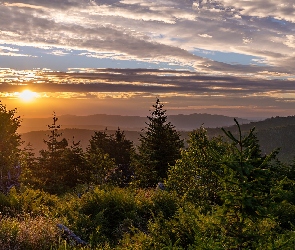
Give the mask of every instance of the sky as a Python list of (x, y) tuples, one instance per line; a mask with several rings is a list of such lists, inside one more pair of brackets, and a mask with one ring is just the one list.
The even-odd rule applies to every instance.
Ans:
[(54, 111), (58, 116), (65, 114), (82, 115), (103, 114), (137, 115), (146, 116), (158, 97), (169, 114), (207, 113), (255, 119), (277, 116), (295, 115), (295, 0), (276, 1), (272, 0), (257, 0), (253, 1), (239, 0), (62, 0), (11, 0), (0, 2), (0, 101), (10, 109), (16, 108), (22, 118), (41, 117), (50, 117)]

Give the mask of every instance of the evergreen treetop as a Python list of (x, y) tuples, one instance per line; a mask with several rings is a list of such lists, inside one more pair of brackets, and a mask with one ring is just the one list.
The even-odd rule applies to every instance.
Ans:
[(153, 105), (154, 110), (151, 111), (151, 115), (146, 118), (148, 118), (148, 122), (143, 134), (141, 134), (140, 145), (138, 148), (138, 156), (137, 166), (138, 164), (137, 174), (142, 186), (155, 186), (159, 181), (163, 181), (163, 179), (167, 178), (168, 167), (174, 165), (176, 161), (180, 156), (180, 151), (183, 146), (183, 140), (180, 139), (180, 134), (176, 130), (174, 126), (169, 122), (167, 120), (166, 110), (163, 109), (164, 106), (157, 97), (156, 104)]

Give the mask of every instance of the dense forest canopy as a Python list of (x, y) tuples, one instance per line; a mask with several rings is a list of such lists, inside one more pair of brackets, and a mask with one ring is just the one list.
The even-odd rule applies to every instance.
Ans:
[(266, 154), (262, 149), (255, 128), (251, 127), (245, 132), (236, 119), (234, 128), (221, 128), (222, 135), (210, 135), (204, 127), (197, 128), (189, 134), (186, 148), (179, 133), (168, 119), (164, 105), (157, 99), (140, 136), (138, 146), (126, 137), (125, 132), (118, 128), (113, 134), (106, 131), (97, 131), (93, 133), (86, 148), (82, 148), (81, 143), (73, 137), (71, 142), (63, 137), (58, 117), (54, 114), (44, 143), (46, 147), (36, 156), (30, 143), (21, 149), (21, 137), (16, 130), (22, 123), (15, 110), (7, 110), (5, 105), (0, 103), (0, 168), (1, 172), (0, 179), (0, 249), (294, 249), (295, 239), (294, 225), (295, 221), (295, 160), (288, 163), (281, 162), (278, 158), (279, 150), (275, 148)]

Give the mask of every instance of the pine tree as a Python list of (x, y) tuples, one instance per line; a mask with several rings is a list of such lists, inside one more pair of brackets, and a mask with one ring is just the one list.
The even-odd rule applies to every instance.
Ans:
[[(231, 152), (223, 156), (222, 162), (223, 174), (219, 176), (222, 189), (219, 193), (221, 197), (222, 205), (219, 210), (221, 214), (221, 224), (228, 243), (236, 249), (246, 248), (250, 250), (254, 238), (261, 237), (261, 235), (268, 232), (260, 232), (259, 227), (259, 221), (265, 218), (271, 217), (270, 211), (271, 203), (271, 192), (274, 174), (272, 164), (272, 160), (276, 159), (277, 151), (273, 151), (270, 155), (262, 155), (256, 134), (254, 132), (255, 128), (251, 129), (248, 135), (242, 136), (241, 130), (237, 121), (235, 120), (239, 131), (237, 139), (230, 131), (223, 130), (232, 142)], [(249, 225), (252, 225), (250, 230)]]
[(73, 136), (73, 140), (70, 146), (64, 151), (63, 156), (65, 164), (63, 170), (63, 183), (66, 187), (73, 188), (80, 184), (82, 184), (87, 181), (87, 177), (85, 175), (87, 171), (85, 171), (86, 167), (86, 164), (85, 155), (81, 145), (80, 141), (76, 142), (75, 143), (74, 138)]
[(32, 188), (39, 188), (41, 185), (39, 175), (40, 177), (40, 169), (37, 164), (37, 161), (35, 156), (34, 149), (31, 143), (28, 143), (24, 148), (22, 151), (21, 158), (21, 165), (22, 169), (21, 178), (21, 183), (26, 186), (28, 186)]
[(38, 159), (40, 170), (41, 175), (40, 177), (43, 184), (43, 189), (51, 193), (59, 193), (64, 191), (65, 185), (63, 182), (63, 176), (66, 164), (64, 154), (68, 146), (68, 142), (65, 138), (59, 139), (62, 135), (59, 131), (60, 127), (57, 123), (58, 119), (55, 113), (53, 115), (53, 123), (48, 126), (50, 133), (48, 136), (48, 140), (44, 140), (44, 142), (47, 146), (47, 150), (40, 150), (40, 156)]
[(183, 148), (183, 140), (180, 139), (180, 134), (176, 131), (174, 126), (169, 122), (167, 120), (166, 110), (163, 109), (164, 105), (157, 99), (150, 116), (148, 116), (148, 123), (146, 123), (145, 133), (141, 135), (140, 141), (140, 145), (138, 148), (138, 154), (135, 161), (136, 167), (136, 178), (139, 182), (141, 186), (150, 187), (155, 186), (159, 182), (167, 178), (167, 173), (170, 166), (174, 165), (176, 161), (180, 156), (181, 148)]

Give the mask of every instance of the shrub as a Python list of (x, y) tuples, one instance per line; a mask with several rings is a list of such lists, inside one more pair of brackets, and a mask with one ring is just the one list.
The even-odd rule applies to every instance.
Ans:
[(30, 213), (36, 215), (41, 215), (50, 216), (54, 211), (57, 204), (59, 200), (57, 196), (49, 194), (43, 191), (30, 189), (27, 188), (18, 192), (17, 192), (15, 188), (12, 188), (7, 196), (0, 193), (0, 212), (7, 214), (11, 216), (15, 216), (20, 213)]
[(4, 250), (5, 249), (15, 249), (13, 250), (23, 249), (27, 250), (52, 249), (53, 246), (57, 246), (59, 241), (60, 234), (56, 227), (57, 221), (53, 219), (46, 218), (42, 216), (33, 217), (25, 213), (22, 217), (16, 218), (3, 217), (0, 224), (0, 248)]
[(176, 195), (163, 191), (150, 189), (142, 190), (135, 190), (119, 188), (109, 188), (102, 189), (96, 188), (91, 192), (84, 194), (80, 200), (80, 205), (76, 206), (77, 211), (74, 215), (72, 214), (68, 222), (72, 225), (75, 232), (85, 240), (89, 242), (93, 246), (100, 244), (110, 243), (113, 247), (122, 239), (125, 234), (134, 234), (133, 230), (140, 231), (146, 233), (148, 232), (148, 222), (158, 216), (162, 216), (168, 218), (173, 216), (178, 207)]

